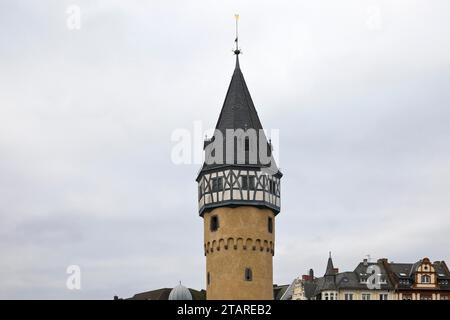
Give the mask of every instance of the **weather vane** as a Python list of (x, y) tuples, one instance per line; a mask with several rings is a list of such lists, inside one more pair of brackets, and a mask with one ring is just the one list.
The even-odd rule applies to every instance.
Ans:
[(236, 39), (235, 37), (236, 49), (234, 51), (235, 54), (238, 55), (241, 53), (240, 48), (239, 50), (238, 39), (238, 28), (239, 14), (235, 14), (236, 30)]

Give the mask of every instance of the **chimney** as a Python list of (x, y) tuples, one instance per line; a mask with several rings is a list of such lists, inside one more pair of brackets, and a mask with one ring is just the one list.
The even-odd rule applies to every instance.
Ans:
[(313, 279), (314, 281), (314, 272), (312, 268), (309, 270), (309, 275), (312, 281)]
[(368, 259), (364, 259), (363, 261), (363, 265), (366, 266), (368, 266)]

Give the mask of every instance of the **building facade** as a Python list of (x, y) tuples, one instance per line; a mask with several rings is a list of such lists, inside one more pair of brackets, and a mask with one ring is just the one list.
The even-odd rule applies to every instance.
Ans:
[(324, 277), (315, 278), (311, 270), (309, 275), (295, 279), (283, 295), (282, 299), (289, 300), (448, 300), (450, 293), (450, 273), (444, 261), (437, 261), (432, 264), (427, 257), (414, 263), (398, 263), (390, 262), (386, 259), (380, 259), (375, 262), (370, 262), (366, 259), (359, 263), (353, 271), (341, 272), (333, 266), (331, 255), (328, 260)]
[(204, 142), (205, 161), (197, 177), (199, 213), (204, 222), (204, 253), (206, 257), (206, 283), (207, 299), (273, 299), (273, 259), (275, 244), (275, 217), (280, 211), (280, 180), (282, 175), (275, 163), (272, 153), (272, 145), (267, 140), (240, 68), (239, 61), (240, 50), (236, 49), (236, 65), (213, 136)]
[(395, 298), (399, 300), (450, 300), (450, 272), (444, 260), (432, 262), (426, 257), (414, 263), (400, 263), (388, 262), (387, 259), (382, 259), (382, 262), (388, 272), (388, 276), (395, 289)]
[(376, 263), (370, 262), (366, 259), (359, 263), (353, 271), (347, 272), (341, 272), (336, 268), (334, 268), (331, 256), (328, 259), (326, 271), (324, 276), (314, 280), (315, 288), (310, 298), (317, 300), (392, 300), (394, 297), (394, 290), (387, 278), (387, 274), (381, 262), (377, 261)]

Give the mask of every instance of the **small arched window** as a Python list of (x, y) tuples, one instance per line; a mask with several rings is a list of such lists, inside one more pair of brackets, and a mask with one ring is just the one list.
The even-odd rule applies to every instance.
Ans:
[(249, 137), (247, 137), (249, 136), (245, 137), (245, 144), (244, 142), (245, 146), (245, 151), (248, 152), (249, 150)]
[(252, 272), (251, 268), (245, 268), (245, 272), (244, 277), (245, 281), (252, 281)]
[(421, 282), (424, 283), (431, 283), (431, 277), (428, 275), (422, 275), (421, 278)]

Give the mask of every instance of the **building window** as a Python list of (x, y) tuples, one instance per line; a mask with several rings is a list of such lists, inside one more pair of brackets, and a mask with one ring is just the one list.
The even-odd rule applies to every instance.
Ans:
[(431, 277), (428, 275), (422, 275), (421, 278), (421, 282), (426, 284), (431, 283)]
[(268, 217), (268, 231), (269, 233), (273, 233), (273, 221), (272, 217)]
[(199, 184), (198, 189), (198, 193), (199, 201), (201, 199), (202, 195), (202, 186), (203, 185)]
[(441, 294), (440, 296), (440, 300), (449, 300), (449, 296), (447, 295), (445, 295)]
[(211, 279), (210, 272), (207, 272), (207, 285), (210, 285)]
[(349, 293), (345, 293), (347, 294), (344, 294), (344, 299), (347, 300), (353, 300), (353, 294)]
[(223, 178), (221, 177), (215, 177), (217, 178), (212, 178), (212, 191), (214, 192), (223, 191)]
[(247, 190), (248, 188), (248, 181), (247, 177), (241, 177), (241, 186), (243, 190)]
[(363, 293), (362, 296), (362, 300), (371, 300), (371, 294), (369, 293)]
[(210, 222), (210, 230), (213, 232), (217, 230), (218, 230), (219, 226), (219, 220), (218, 216), (214, 215), (216, 216), (212, 216)]
[(329, 294), (328, 293), (324, 293), (324, 300), (329, 300)]
[(430, 295), (421, 294), (420, 296), (420, 300), (432, 300), (432, 296)]
[(252, 281), (252, 272), (251, 268), (245, 268), (245, 272), (244, 277), (245, 281)]
[(255, 188), (255, 176), (243, 176), (242, 178), (241, 176), (242, 185), (242, 189), (245, 190), (254, 190)]
[(245, 137), (245, 151), (248, 152), (249, 150), (249, 137)]
[(383, 293), (379, 295), (379, 300), (388, 300), (388, 294)]
[(410, 285), (409, 280), (405, 279), (401, 279), (400, 278), (399, 283), (405, 285), (409, 285), (409, 283)]
[(271, 143), (268, 143), (267, 146), (267, 156), (270, 157), (271, 157), (272, 153), (272, 147)]
[(249, 182), (248, 180), (249, 184), (249, 189), (251, 190), (255, 190), (255, 176), (249, 176), (248, 178)]
[(403, 294), (402, 299), (405, 300), (412, 300), (412, 295), (410, 294)]
[(269, 189), (270, 193), (275, 194), (276, 194), (276, 182), (273, 180), (269, 180)]

